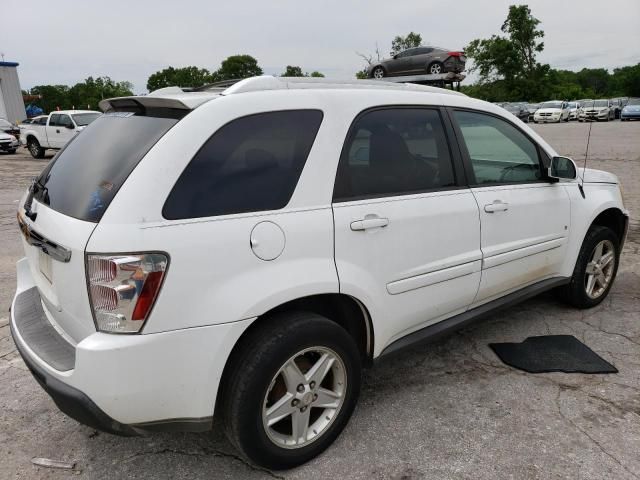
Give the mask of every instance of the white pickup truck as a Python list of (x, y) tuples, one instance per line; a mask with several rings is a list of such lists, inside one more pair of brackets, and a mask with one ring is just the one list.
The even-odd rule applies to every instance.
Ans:
[(21, 128), (20, 137), (21, 144), (26, 145), (31, 154), (35, 158), (43, 158), (46, 149), (60, 149), (78, 133), (99, 116), (101, 112), (86, 110), (71, 110), (69, 111), (57, 111), (51, 114), (47, 117), (39, 118), (38, 121), (24, 126), (26, 128)]

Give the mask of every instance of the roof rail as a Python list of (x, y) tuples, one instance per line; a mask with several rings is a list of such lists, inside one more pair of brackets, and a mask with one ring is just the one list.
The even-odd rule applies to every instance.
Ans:
[(298, 89), (328, 89), (363, 88), (389, 89), (428, 92), (459, 95), (465, 95), (458, 92), (441, 88), (408, 83), (390, 82), (378, 80), (369, 80), (351, 79), (345, 80), (309, 77), (277, 77), (265, 75), (263, 76), (251, 77), (236, 82), (231, 86), (222, 92), (222, 95), (227, 95), (248, 92), (271, 90)]

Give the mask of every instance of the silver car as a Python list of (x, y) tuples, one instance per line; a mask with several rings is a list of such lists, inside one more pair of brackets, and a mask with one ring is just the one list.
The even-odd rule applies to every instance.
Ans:
[(367, 70), (370, 77), (379, 79), (388, 76), (422, 74), (431, 74), (435, 75), (449, 72), (460, 73), (465, 69), (466, 57), (462, 51), (454, 51), (444, 48), (428, 46), (421, 46), (408, 49), (401, 52), (388, 59), (384, 59), (376, 63), (372, 63)]

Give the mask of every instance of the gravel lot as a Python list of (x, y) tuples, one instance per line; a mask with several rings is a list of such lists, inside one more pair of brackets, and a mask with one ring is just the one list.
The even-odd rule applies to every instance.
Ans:
[[(48, 479), (71, 478), (107, 479), (124, 478), (218, 479), (229, 478), (360, 478), (364, 479), (461, 478), (536, 478), (625, 479), (640, 478), (640, 244), (640, 126), (640, 122), (616, 122), (593, 124), (589, 166), (611, 171), (622, 179), (627, 206), (634, 216), (616, 283), (608, 299), (595, 309), (579, 312), (557, 303), (549, 294), (538, 297), (434, 344), (415, 347), (367, 371), (359, 406), (344, 433), (325, 454), (299, 469), (283, 472), (265, 472), (241, 461), (219, 431), (212, 434), (155, 434), (139, 438), (122, 438), (96, 432), (65, 417), (35, 382), (18, 356), (9, 333), (7, 313), (14, 290), (16, 261), (22, 256), (15, 216), (17, 201), (31, 177), (44, 167), (46, 160), (34, 160), (25, 153), (0, 156), (0, 276), (0, 340), (0, 479)], [(486, 345), (491, 342), (520, 341), (531, 335), (574, 334), (621, 371), (614, 375), (547, 374), (529, 375), (503, 365)], [(561, 153), (572, 157), (582, 165), (588, 124), (535, 125), (535, 129)], [(73, 472), (39, 468), (30, 464), (34, 456), (77, 462)]]

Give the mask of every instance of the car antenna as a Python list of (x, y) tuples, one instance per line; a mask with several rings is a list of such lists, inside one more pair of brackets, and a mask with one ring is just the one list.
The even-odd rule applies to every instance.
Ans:
[(584, 186), (583, 188), (584, 183), (586, 168), (590, 140), (591, 130), (594, 121), (590, 121), (585, 155), (582, 178), (578, 188), (579, 188), (581, 194), (584, 200), (584, 198), (586, 198), (584, 191)]

